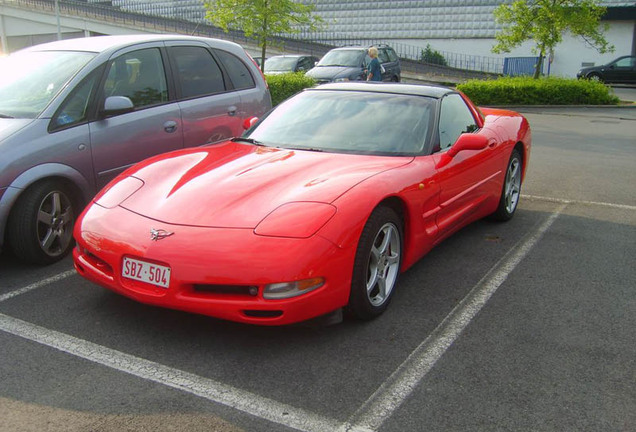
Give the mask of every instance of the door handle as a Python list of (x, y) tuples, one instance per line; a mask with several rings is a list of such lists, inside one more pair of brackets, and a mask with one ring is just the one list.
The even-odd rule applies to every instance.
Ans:
[(235, 106), (230, 106), (228, 109), (228, 115), (231, 116), (235, 116), (237, 111), (237, 107)]
[(163, 126), (165, 131), (168, 133), (172, 133), (176, 131), (177, 127), (177, 122), (173, 121), (166, 121)]

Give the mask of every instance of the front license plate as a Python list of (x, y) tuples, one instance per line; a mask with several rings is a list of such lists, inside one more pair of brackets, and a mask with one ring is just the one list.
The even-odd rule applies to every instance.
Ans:
[(170, 267), (160, 265), (125, 257), (123, 258), (122, 274), (123, 277), (140, 281), (165, 288), (168, 288), (170, 281)]

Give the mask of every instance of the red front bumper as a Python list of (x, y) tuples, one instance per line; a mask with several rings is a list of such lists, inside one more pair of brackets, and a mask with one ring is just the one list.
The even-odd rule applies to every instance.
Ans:
[[(342, 249), (319, 236), (303, 239), (278, 238), (255, 235), (252, 229), (232, 229), (195, 227), (172, 225), (148, 219), (121, 208), (105, 209), (93, 204), (80, 219), (75, 229), (75, 235), (78, 245), (73, 252), (75, 266), (79, 274), (96, 283), (140, 302), (246, 323), (266, 325), (281, 325), (302, 321), (328, 313), (346, 305), (348, 301), (355, 248)], [(171, 267), (171, 276), (168, 288), (159, 287), (151, 284), (122, 277), (122, 260), (127, 257)], [(323, 276), (325, 283), (320, 288), (299, 296), (281, 300), (270, 300), (263, 298), (263, 291), (266, 284), (295, 281)], [(151, 240), (150, 228), (167, 230), (175, 234), (158, 241)], [(257, 287), (257, 294), (249, 293), (241, 287)]]

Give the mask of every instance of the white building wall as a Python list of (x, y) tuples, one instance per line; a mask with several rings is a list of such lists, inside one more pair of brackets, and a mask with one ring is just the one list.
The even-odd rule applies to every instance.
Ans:
[[(615, 52), (601, 54), (582, 40), (581, 38), (565, 35), (562, 42), (556, 46), (555, 53), (550, 68), (550, 76), (575, 77), (578, 70), (582, 67), (582, 63), (604, 64), (620, 56), (631, 55), (635, 28), (634, 22), (620, 21), (616, 22), (605, 22), (609, 25), (609, 29), (605, 35), (606, 39), (615, 46)], [(535, 45), (531, 42), (526, 42), (509, 53), (497, 54), (492, 53), (491, 49), (497, 41), (493, 38), (463, 38), (461, 39), (397, 39), (387, 40), (387, 44), (398, 43), (420, 46), (423, 50), (429, 43), (432, 49), (442, 52), (458, 53), (498, 58), (513, 57), (529, 57), (537, 55), (532, 51)], [(547, 70), (547, 63), (544, 70)]]

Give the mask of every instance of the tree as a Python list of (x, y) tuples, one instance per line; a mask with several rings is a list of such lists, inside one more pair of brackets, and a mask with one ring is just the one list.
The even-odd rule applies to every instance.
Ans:
[(262, 57), (261, 68), (263, 68), (266, 55), (267, 42), (275, 35), (282, 33), (298, 33), (301, 26), (315, 31), (322, 22), (321, 17), (312, 15), (314, 9), (313, 5), (307, 5), (291, 0), (211, 0), (204, 3), (206, 10), (206, 18), (227, 32), (231, 29), (240, 30), (244, 32), (246, 36), (256, 39), (258, 44), (262, 51)]
[(505, 27), (496, 34), (497, 43), (491, 50), (496, 53), (508, 52), (513, 48), (518, 46), (527, 40), (532, 40), (536, 45), (533, 51), (540, 57), (535, 67), (534, 78), (538, 78), (542, 69), (543, 59), (546, 54), (553, 54), (555, 46), (562, 41), (562, 36), (568, 30), (572, 35), (582, 37), (588, 44), (602, 53), (615, 51), (613, 45), (609, 44), (604, 36), (607, 26), (600, 26), (600, 18), (605, 12), (607, 8), (599, 6), (597, 0), (516, 0), (510, 4), (502, 4), (494, 10), (495, 21)]

